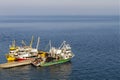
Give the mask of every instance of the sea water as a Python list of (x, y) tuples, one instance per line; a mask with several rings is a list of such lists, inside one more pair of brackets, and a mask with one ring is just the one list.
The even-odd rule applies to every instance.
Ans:
[(71, 61), (63, 64), (61, 64), (45, 67), (35, 67), (31, 65), (29, 65), (17, 67), (6, 69), (0, 69), (0, 80), (120, 80), (120, 33), (119, 16), (0, 16), (0, 63), (2, 63), (7, 62), (5, 56), (9, 51), (9, 44), (10, 46), (13, 40), (15, 40), (17, 45), (22, 47), (21, 40), (24, 40), (27, 45), (31, 44), (30, 43), (31, 37), (34, 36), (33, 48), (34, 47), (36, 47), (37, 41), (37, 37), (40, 37), (40, 41), (39, 48), (41, 50), (49, 51), (49, 47), (48, 44), (50, 39), (52, 43), (52, 46), (59, 47), (63, 40), (64, 41), (68, 42), (72, 48), (72, 50), (75, 55)]

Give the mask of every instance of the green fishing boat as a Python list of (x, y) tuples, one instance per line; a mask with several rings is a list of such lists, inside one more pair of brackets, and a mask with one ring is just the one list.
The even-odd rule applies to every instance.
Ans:
[(71, 50), (71, 48), (69, 44), (65, 44), (67, 43), (64, 41), (59, 48), (51, 47), (50, 48), (49, 52), (41, 52), (38, 56), (38, 58), (37, 58), (31, 63), (35, 66), (51, 66), (52, 65), (64, 63), (70, 61), (74, 56), (74, 55)]
[(60, 64), (70, 61), (70, 59), (62, 59), (60, 60), (55, 60), (48, 62), (39, 62), (38, 64), (32, 63), (34, 66), (42, 66), (40, 67), (45, 66), (49, 66), (57, 64)]
[(39, 66), (51, 66), (52, 65), (64, 63), (70, 61), (70, 59), (63, 59), (61, 60), (60, 60), (49, 62), (44, 63)]

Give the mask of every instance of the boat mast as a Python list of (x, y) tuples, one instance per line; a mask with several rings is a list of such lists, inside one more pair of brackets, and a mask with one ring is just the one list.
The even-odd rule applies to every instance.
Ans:
[(15, 47), (15, 40), (12, 42), (12, 46)]
[(32, 35), (32, 38), (30, 42), (30, 47), (32, 47), (34, 37)]
[(66, 44), (64, 43), (67, 41), (62, 41), (64, 42), (60, 45), (59, 49), (61, 49), (62, 46)]
[(49, 40), (50, 50), (52, 46), (51, 45), (51, 40)]
[(27, 45), (25, 44), (24, 40), (22, 40), (22, 44), (25, 46)]
[(40, 37), (38, 37), (38, 41), (36, 47), (36, 49), (38, 49), (40, 41)]

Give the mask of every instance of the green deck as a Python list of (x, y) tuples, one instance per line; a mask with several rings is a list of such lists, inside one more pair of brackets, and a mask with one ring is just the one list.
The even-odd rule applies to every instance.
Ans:
[(70, 61), (70, 59), (63, 59), (61, 60), (49, 62), (44, 63), (39, 66), (48, 66), (58, 64), (64, 63)]

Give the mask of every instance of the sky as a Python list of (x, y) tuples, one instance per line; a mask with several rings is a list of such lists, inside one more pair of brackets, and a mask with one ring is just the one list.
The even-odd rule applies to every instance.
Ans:
[(0, 15), (119, 15), (120, 9), (120, 1), (118, 0), (0, 0)]

